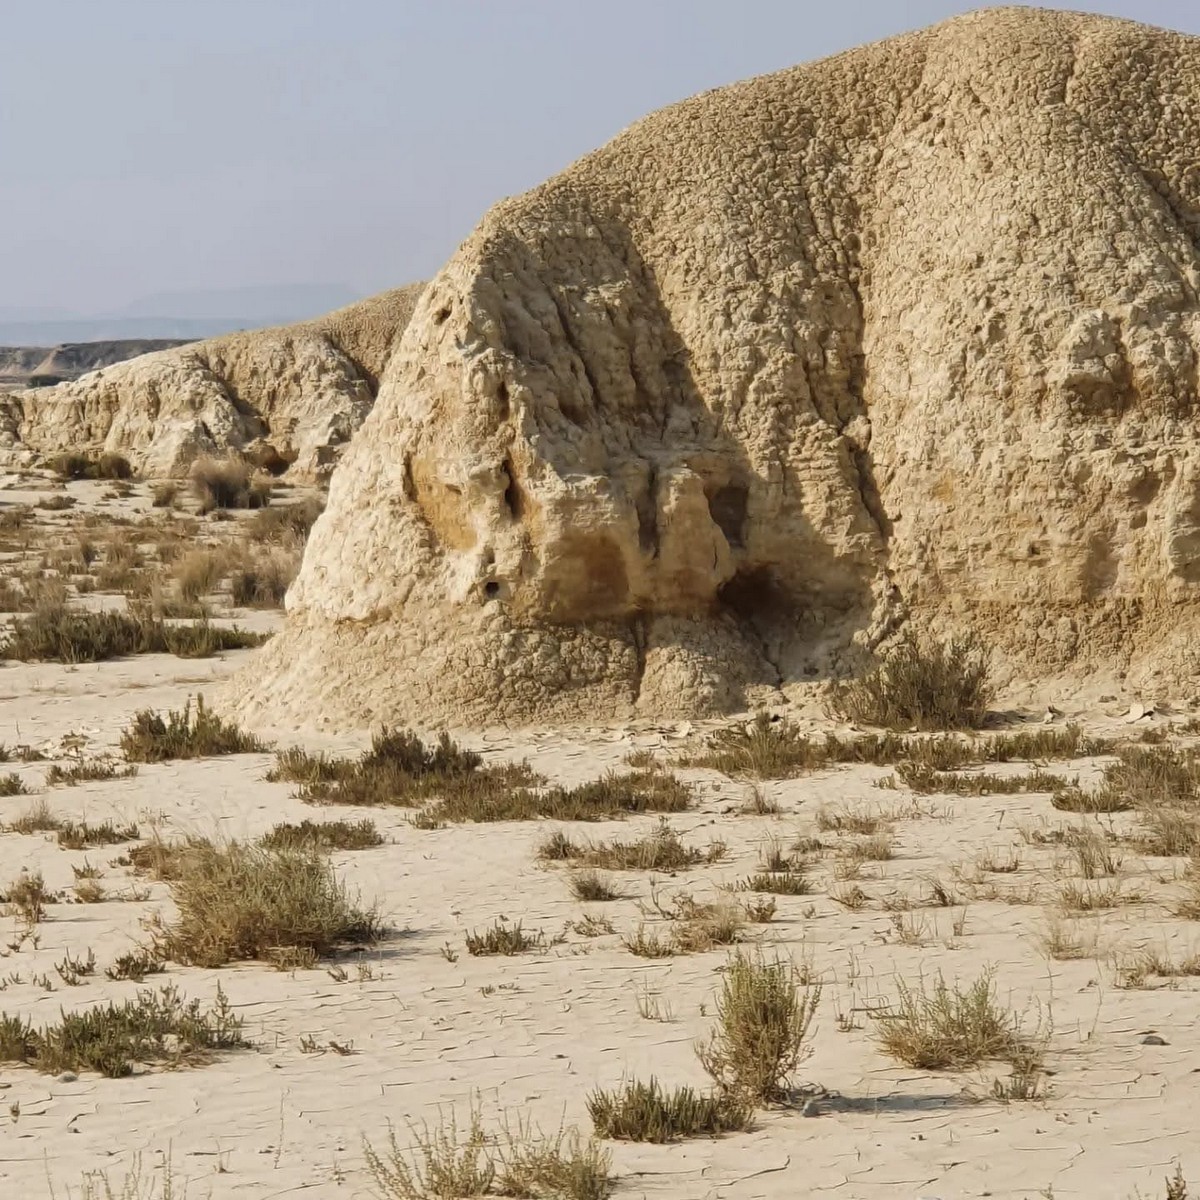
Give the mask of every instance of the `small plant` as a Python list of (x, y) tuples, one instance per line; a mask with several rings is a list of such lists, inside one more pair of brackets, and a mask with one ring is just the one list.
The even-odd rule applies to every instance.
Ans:
[(798, 896), (812, 894), (812, 884), (804, 875), (796, 872), (780, 873), (761, 872), (744, 878), (736, 886), (736, 890), (742, 891)]
[(64, 480), (130, 480), (134, 474), (127, 459), (117, 453), (103, 452), (97, 454), (74, 452), (65, 452), (50, 459), (47, 465)]
[(1077, 925), (1065, 922), (1056, 917), (1052, 916), (1047, 919), (1046, 927), (1040, 938), (1041, 947), (1048, 957), (1061, 961), (1087, 958), (1096, 952), (1096, 939), (1094, 933), (1084, 934)]
[(635, 932), (622, 937), (622, 945), (633, 954), (639, 957), (653, 959), (671, 957), (675, 952), (675, 946), (672, 938), (662, 936), (658, 931), (648, 929), (645, 925), (639, 925)]
[(806, 1042), (821, 997), (820, 987), (802, 988), (795, 965), (776, 960), (768, 962), (758, 955), (752, 957), (739, 952), (729, 961), (717, 1007), (718, 1027), (712, 1038), (697, 1049), (699, 1059), (722, 1093), (755, 1104), (775, 1102), (787, 1098), (791, 1077), (809, 1050)]
[(989, 679), (987, 650), (973, 633), (943, 644), (921, 639), (909, 631), (900, 638), (875, 669), (859, 680), (836, 685), (831, 698), (831, 708), (844, 720), (893, 729), (915, 727), (922, 730), (957, 729), (980, 729), (995, 693)]
[(595, 1090), (587, 1099), (588, 1110), (598, 1137), (640, 1142), (665, 1143), (692, 1137), (713, 1137), (724, 1133), (746, 1130), (752, 1125), (753, 1109), (749, 1103), (727, 1092), (705, 1095), (687, 1086), (664, 1091), (653, 1076), (648, 1083), (630, 1082), (615, 1091)]
[(44, 799), (39, 799), (32, 804), (27, 811), (6, 826), (10, 831), (23, 834), (56, 831), (63, 825), (63, 820), (52, 812)]
[(58, 826), (57, 841), (62, 848), (70, 850), (80, 850), (95, 846), (110, 845), (136, 840), (141, 836), (139, 828), (135, 825), (119, 827), (108, 821), (94, 825), (84, 823), (64, 822)]
[(214, 1050), (240, 1048), (248, 1045), (241, 1035), (242, 1024), (219, 989), (215, 1005), (205, 1012), (197, 1001), (185, 1003), (174, 988), (166, 985), (160, 992), (142, 991), (136, 999), (74, 1013), (62, 1012), (59, 1023), (37, 1030), (14, 1017), (0, 1016), (0, 1056), (9, 1061), (23, 1062), (44, 1073), (57, 1074), (63, 1071), (94, 1070), (107, 1077), (128, 1076), (136, 1063), (193, 1064), (206, 1061)]
[(128, 980), (141, 983), (147, 975), (164, 972), (165, 968), (163, 960), (150, 951), (142, 949), (124, 953), (116, 958), (111, 966), (105, 969), (105, 974), (110, 980), (117, 981)]
[(466, 946), (469, 953), (474, 956), (500, 955), (511, 956), (533, 949), (541, 948), (545, 942), (544, 934), (540, 931), (529, 933), (525, 932), (520, 921), (510, 925), (501, 918), (482, 932), (473, 931), (466, 934)]
[(717, 862), (726, 855), (728, 849), (723, 842), (713, 842), (704, 850), (685, 845), (674, 830), (664, 820), (651, 835), (633, 842), (576, 843), (561, 832), (551, 834), (538, 849), (539, 858), (550, 861), (566, 861), (607, 870), (642, 870), (675, 871), (689, 868), (703, 862)]
[(41, 872), (23, 870), (0, 898), (28, 927), (38, 923), (45, 917), (45, 905), (57, 902), (60, 898), (57, 894), (47, 889)]
[(162, 508), (175, 508), (179, 496), (180, 486), (177, 480), (165, 480), (154, 484), (151, 489), (151, 502), (153, 507)]
[(583, 870), (575, 872), (570, 876), (569, 885), (573, 896), (580, 901), (605, 902), (621, 899), (623, 894), (596, 870)]
[(910, 1066), (925, 1070), (959, 1069), (990, 1059), (1009, 1060), (1024, 1048), (1017, 1017), (997, 1004), (991, 974), (984, 974), (968, 987), (948, 986), (940, 975), (930, 992), (899, 981), (899, 1000), (893, 1008), (878, 1015), (878, 1042), (885, 1053)]
[(178, 913), (175, 923), (160, 928), (157, 938), (160, 955), (188, 965), (216, 967), (232, 961), (257, 959), (278, 962), (283, 947), (312, 953), (312, 962), (342, 945), (372, 942), (382, 935), (383, 927), (375, 911), (358, 909), (324, 855), (311, 848), (269, 849), (232, 842), (222, 845), (195, 839), (179, 857), (176, 875), (168, 880)]
[(270, 502), (273, 485), (269, 476), (255, 473), (249, 464), (242, 460), (233, 458), (219, 459), (208, 457), (198, 459), (193, 463), (189, 477), (192, 491), (198, 503), (198, 512), (203, 515), (218, 509), (250, 509), (265, 508)]
[(315, 822), (307, 820), (297, 823), (278, 823), (260, 839), (260, 844), (269, 849), (292, 848), (314, 848), (324, 850), (356, 850), (372, 848), (384, 844), (384, 839), (372, 820), (364, 819), (356, 822), (342, 821)]
[(0, 773), (0, 797), (10, 797), (15, 795), (28, 794), (28, 789), (20, 777), (14, 772)]
[(442, 1116), (437, 1128), (409, 1125), (412, 1150), (400, 1147), (394, 1128), (389, 1127), (387, 1146), (380, 1153), (367, 1141), (364, 1145), (365, 1160), (379, 1194), (387, 1200), (449, 1200), (459, 1197), (543, 1197), (555, 1200), (605, 1200), (611, 1189), (611, 1158), (593, 1139), (584, 1139), (574, 1131), (561, 1130), (546, 1137), (525, 1120), (505, 1121), (500, 1137), (486, 1134), (478, 1106), (472, 1106), (468, 1126), (461, 1130), (453, 1113)]
[(130, 762), (159, 762), (169, 760), (266, 751), (270, 748), (256, 737), (225, 721), (205, 706), (203, 696), (198, 696), (194, 709), (190, 698), (182, 711), (169, 710), (166, 718), (150, 709), (138, 711), (130, 727), (122, 733), (120, 743), (124, 755)]
[(62, 961), (56, 964), (56, 972), (67, 986), (79, 986), (84, 978), (91, 976), (95, 973), (96, 963), (94, 952), (90, 948), (87, 955), (83, 960), (68, 952)]
[(137, 767), (132, 765), (120, 766), (105, 759), (93, 759), (74, 762), (64, 767), (57, 764), (50, 765), (45, 778), (46, 786), (76, 786), (85, 782), (107, 781), (134, 777), (137, 773)]

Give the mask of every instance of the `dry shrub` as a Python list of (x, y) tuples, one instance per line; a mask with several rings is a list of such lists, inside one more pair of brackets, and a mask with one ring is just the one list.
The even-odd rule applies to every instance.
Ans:
[(698, 864), (717, 862), (726, 855), (727, 848), (723, 842), (713, 842), (704, 850), (685, 845), (664, 819), (651, 834), (631, 842), (614, 841), (595, 843), (576, 843), (560, 831), (549, 835), (538, 849), (539, 857), (547, 861), (567, 861), (589, 867), (610, 870), (641, 870), (674, 871), (687, 869)]
[(132, 467), (127, 459), (117, 453), (103, 452), (97, 454), (78, 452), (66, 452), (49, 459), (48, 466), (63, 479), (76, 480), (127, 480), (133, 477)]
[(258, 512), (246, 522), (244, 529), (247, 539), (260, 542), (298, 542), (302, 544), (324, 509), (324, 501), (316, 497), (310, 497), (291, 504), (277, 504)]
[(798, 896), (812, 894), (812, 884), (802, 873), (794, 872), (760, 872), (747, 877), (737, 884), (737, 890), (751, 892)]
[(197, 696), (194, 709), (190, 697), (182, 711), (169, 710), (165, 719), (157, 712), (147, 709), (136, 712), (133, 723), (121, 735), (120, 746), (127, 760), (133, 762), (150, 762), (268, 751), (269, 746), (232, 723), (225, 721), (205, 706), (203, 696)]
[(202, 515), (216, 510), (265, 508), (270, 502), (273, 483), (269, 475), (256, 472), (245, 461), (233, 457), (222, 459), (203, 457), (194, 462), (189, 474), (189, 480), (194, 495), (198, 502), (198, 510)]
[(1010, 1061), (1028, 1051), (1029, 1044), (1022, 1036), (1018, 1016), (998, 1005), (991, 974), (987, 972), (966, 988), (947, 985), (940, 974), (931, 991), (911, 987), (902, 980), (898, 983), (899, 997), (895, 1007), (878, 1015), (878, 1042), (885, 1053), (910, 1066), (925, 1070), (961, 1069), (988, 1060)]
[(708, 1096), (686, 1086), (664, 1091), (653, 1076), (648, 1083), (628, 1082), (616, 1091), (595, 1090), (587, 1097), (587, 1106), (597, 1134), (603, 1138), (641, 1142), (665, 1143), (691, 1137), (709, 1137), (750, 1128), (753, 1118), (752, 1105), (728, 1091)]
[(20, 777), (14, 772), (0, 773), (0, 797), (9, 797), (28, 793), (28, 788)]
[(572, 873), (569, 886), (575, 898), (582, 901), (603, 902), (621, 899), (623, 894), (596, 870), (585, 870)]
[(266, 638), (238, 627), (222, 628), (204, 621), (173, 626), (144, 612), (85, 612), (52, 602), (15, 621), (0, 649), (0, 656), (20, 661), (93, 662), (146, 653), (168, 653), (187, 658), (208, 657), (223, 651), (260, 646)]
[(7, 905), (10, 911), (28, 925), (34, 925), (44, 918), (46, 905), (60, 901), (59, 895), (47, 889), (41, 872), (22, 870), (16, 879), (0, 897), (0, 901)]
[(1089, 791), (1075, 787), (1056, 793), (1052, 801), (1055, 808), (1065, 811), (1100, 813), (1124, 811), (1131, 809), (1160, 810), (1196, 809), (1200, 804), (1197, 789), (1200, 778), (1200, 759), (1193, 750), (1183, 750), (1168, 746), (1135, 746), (1118, 748), (1116, 761), (1105, 766), (1100, 787)]
[(137, 825), (119, 827), (108, 821), (96, 824), (65, 821), (59, 825), (57, 832), (57, 842), (63, 849), (80, 850), (95, 846), (112, 845), (136, 840), (141, 836)]
[(275, 548), (265, 552), (260, 551), (251, 559), (244, 558), (229, 571), (231, 602), (237, 606), (269, 609), (283, 607), (287, 591), (298, 573), (302, 552), (301, 546)]
[(178, 874), (168, 882), (179, 914), (173, 923), (161, 926), (156, 937), (162, 956), (189, 965), (216, 967), (239, 960), (268, 960), (283, 948), (310, 952), (314, 957), (328, 954), (341, 945), (369, 943), (381, 936), (384, 928), (376, 912), (359, 908), (335, 874), (326, 855), (311, 848), (270, 849), (231, 842), (223, 845), (196, 839), (180, 857)]
[(530, 933), (525, 931), (520, 921), (510, 925), (503, 919), (499, 919), (482, 932), (472, 931), (466, 934), (467, 951), (474, 956), (511, 956), (533, 949), (541, 948), (545, 943), (544, 933), (540, 930)]
[(809, 1050), (807, 1040), (821, 996), (820, 987), (803, 988), (795, 965), (777, 960), (768, 962), (759, 953), (753, 957), (739, 952), (731, 959), (725, 971), (717, 1009), (718, 1026), (712, 1037), (697, 1049), (699, 1059), (722, 1093), (755, 1105), (786, 1100), (794, 1072)]
[(105, 759), (93, 759), (74, 762), (66, 766), (55, 764), (51, 765), (45, 777), (46, 786), (76, 786), (85, 782), (108, 781), (133, 777), (137, 775), (137, 767), (132, 765), (120, 766)]
[(186, 603), (194, 603), (215, 590), (224, 574), (224, 557), (221, 553), (206, 549), (194, 549), (183, 554), (173, 562), (172, 572), (180, 598)]
[(364, 819), (356, 822), (340, 821), (314, 822), (307, 820), (297, 823), (278, 823), (259, 840), (261, 845), (269, 849), (309, 847), (328, 851), (335, 850), (356, 850), (376, 847), (384, 843), (384, 839), (372, 820)]
[(174, 987), (166, 986), (157, 993), (147, 990), (119, 1005), (112, 1003), (76, 1013), (61, 1012), (59, 1022), (36, 1030), (23, 1019), (0, 1014), (0, 1059), (25, 1063), (44, 1073), (57, 1074), (66, 1071), (94, 1070), (111, 1079), (130, 1075), (136, 1064), (192, 1065), (206, 1061), (215, 1050), (241, 1048), (249, 1045), (242, 1036), (242, 1019), (234, 1014), (220, 989), (213, 1007), (205, 1012), (198, 1001), (184, 1002)]
[(151, 502), (153, 507), (162, 508), (176, 508), (181, 487), (177, 480), (170, 479), (155, 483), (151, 490)]
[(1036, 770), (1030, 773), (1013, 775), (1001, 775), (989, 772), (972, 773), (940, 772), (907, 760), (898, 764), (895, 771), (895, 778), (917, 794), (943, 794), (977, 796), (1034, 793), (1057, 793), (1072, 787), (1070, 781), (1063, 776)]
[(989, 680), (987, 649), (974, 633), (942, 643), (916, 637), (910, 630), (885, 655), (881, 663), (861, 679), (837, 685), (832, 692), (831, 707), (842, 719), (886, 728), (949, 729), (977, 729), (982, 726), (995, 691)]
[(409, 1125), (413, 1149), (401, 1148), (393, 1128), (389, 1127), (387, 1147), (381, 1153), (365, 1141), (365, 1160), (379, 1194), (387, 1200), (454, 1200), (458, 1198), (495, 1196), (551, 1200), (605, 1200), (612, 1188), (610, 1156), (592, 1139), (584, 1139), (576, 1132), (562, 1129), (547, 1137), (525, 1120), (505, 1121), (499, 1136), (486, 1134), (478, 1106), (472, 1106), (468, 1127), (460, 1130), (453, 1114), (442, 1117), (437, 1127)]

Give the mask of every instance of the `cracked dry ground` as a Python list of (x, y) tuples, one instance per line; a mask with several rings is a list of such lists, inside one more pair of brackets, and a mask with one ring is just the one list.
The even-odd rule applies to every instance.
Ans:
[[(1138, 972), (1139, 950), (1182, 963), (1200, 949), (1200, 923), (1175, 915), (1188, 860), (1150, 856), (1137, 838), (1138, 814), (1089, 815), (1055, 810), (1048, 793), (955, 796), (879, 787), (892, 767), (836, 766), (758, 784), (778, 813), (744, 812), (753, 784), (709, 769), (675, 768), (693, 792), (693, 807), (669, 819), (687, 844), (727, 843), (725, 858), (668, 876), (619, 871), (622, 898), (605, 904), (573, 900), (564, 868), (539, 861), (536, 850), (550, 829), (595, 839), (652, 832), (655, 815), (585, 825), (539, 820), (415, 828), (408, 808), (325, 808), (295, 799), (293, 785), (264, 781), (273, 757), (265, 752), (141, 766), (136, 777), (46, 788), (49, 765), (112, 754), (136, 710), (178, 708), (249, 660), (250, 649), (195, 661), (154, 654), (83, 666), (7, 663), (0, 672), (0, 743), (41, 748), (48, 760), (8, 764), (30, 791), (0, 800), (6, 823), (43, 798), (61, 818), (137, 825), (141, 841), (199, 836), (253, 840), (281, 821), (372, 818), (385, 844), (332, 856), (338, 873), (398, 931), (382, 943), (302, 970), (280, 971), (258, 962), (210, 970), (173, 964), (144, 983), (108, 980), (103, 969), (147, 939), (146, 918), (172, 912), (169, 888), (113, 863), (129, 846), (62, 849), (52, 832), (0, 832), (0, 887), (35, 869), (58, 896), (28, 937), (16, 912), (3, 917), (0, 1011), (40, 1024), (168, 982), (207, 1006), (223, 988), (252, 1045), (201, 1065), (115, 1077), (40, 1074), (27, 1066), (0, 1064), (0, 1195), (80, 1195), (85, 1172), (105, 1171), (117, 1187), (139, 1154), (148, 1180), (166, 1156), (191, 1197), (372, 1196), (362, 1145), (453, 1105), (463, 1115), (477, 1095), (487, 1116), (519, 1113), (552, 1130), (564, 1122), (589, 1132), (588, 1092), (634, 1078), (706, 1085), (693, 1046), (710, 1031), (727, 948), (651, 960), (631, 954), (623, 937), (670, 924), (657, 910), (682, 891), (705, 899), (753, 873), (771, 846), (809, 839), (809, 895), (779, 895), (773, 921), (746, 930), (770, 954), (788, 956), (823, 987), (811, 1047), (797, 1077), (811, 1104), (761, 1111), (751, 1132), (660, 1146), (611, 1142), (616, 1197), (729, 1198), (1037, 1197), (1157, 1197), (1176, 1162), (1200, 1175), (1194, 1132), (1200, 1028), (1194, 1020), (1196, 979)], [(882, 1053), (876, 1034), (899, 981), (972, 981), (992, 970), (997, 998), (1048, 1039), (1040, 1098), (1005, 1102), (991, 1095), (1000, 1063), (952, 1073), (903, 1067)], [(489, 762), (524, 759), (553, 782), (570, 785), (598, 777), (640, 749), (669, 764), (706, 732), (700, 725), (527, 732), (461, 736)], [(472, 957), (464, 936), (503, 917), (546, 932), (546, 946), (510, 957)], [(1116, 873), (1085, 882), (1054, 830), (1086, 824), (1100, 833)], [(845, 815), (880, 817), (892, 856), (878, 862), (851, 852), (864, 835), (836, 827)], [(279, 745), (351, 753), (366, 743), (279, 729), (259, 731)], [(1048, 763), (1045, 768), (1093, 786), (1107, 758)], [(1089, 731), (1128, 739), (1143, 730), (1097, 712), (1077, 714)], [(1066, 913), (1061, 892), (1072, 884), (1108, 896), (1108, 906)], [(76, 903), (83, 864), (98, 868), (105, 900)], [(97, 969), (70, 987), (55, 967), (92, 951)], [(613, 929), (588, 938), (574, 926), (588, 912)], [(1054, 931), (1078, 955), (1056, 959), (1046, 947)], [(1034, 770), (1017, 761), (986, 769), (1006, 776)], [(257, 628), (270, 629), (279, 616), (257, 614)]]

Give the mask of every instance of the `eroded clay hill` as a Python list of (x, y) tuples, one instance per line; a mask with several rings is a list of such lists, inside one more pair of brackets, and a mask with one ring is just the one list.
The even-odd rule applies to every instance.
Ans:
[(198, 455), (255, 449), (293, 461), (295, 473), (313, 477), (328, 471), (373, 404), (378, 382), (397, 338), (409, 321), (422, 284), (386, 292), (311, 322), (225, 336), (146, 355), (90, 373), (73, 382), (0, 396), (0, 425), (11, 454), (32, 451), (48, 455), (66, 450), (103, 449), (125, 454), (138, 470), (160, 475), (181, 473)]
[(1109, 19), (1029, 9), (997, 9), (700, 96), (651, 116), (533, 192), (496, 207), (427, 289), (386, 375), (378, 402), (339, 468), (289, 601), (289, 622), (239, 689), (242, 710), (351, 724), (380, 720), (485, 724), (506, 720), (587, 720), (737, 708), (847, 667), (902, 622), (980, 630), (1016, 677), (1128, 675), (1128, 685), (1186, 686), (1193, 677), (1200, 577), (1200, 449), (1196, 440), (1200, 265), (1200, 40)]

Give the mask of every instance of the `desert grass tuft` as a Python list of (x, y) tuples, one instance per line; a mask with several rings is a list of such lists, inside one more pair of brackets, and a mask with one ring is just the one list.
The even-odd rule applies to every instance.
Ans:
[(242, 960), (278, 961), (283, 948), (312, 953), (313, 960), (344, 945), (372, 942), (385, 932), (376, 911), (360, 909), (336, 875), (325, 855), (311, 848), (270, 849), (233, 842), (223, 844), (194, 840), (179, 857), (177, 873), (168, 881), (178, 914), (173, 923), (160, 925), (155, 937), (162, 956), (187, 965), (215, 967)]
[(189, 482), (201, 515), (220, 509), (264, 509), (270, 502), (273, 484), (269, 476), (257, 472), (245, 461), (233, 457), (222, 459), (207, 457), (194, 461), (189, 474)]
[(80, 850), (95, 846), (112, 845), (139, 839), (141, 835), (137, 825), (118, 826), (109, 821), (93, 824), (82, 822), (63, 821), (57, 829), (57, 841), (59, 846), (68, 850)]
[(975, 634), (940, 643), (906, 632), (873, 670), (860, 679), (836, 685), (831, 696), (831, 708), (845, 720), (891, 729), (914, 727), (921, 730), (980, 729), (995, 692), (989, 680), (987, 649)]
[(401, 1146), (394, 1128), (389, 1127), (387, 1144), (381, 1151), (365, 1140), (363, 1153), (378, 1195), (385, 1200), (456, 1200), (467, 1197), (501, 1196), (551, 1200), (605, 1200), (612, 1188), (610, 1155), (593, 1139), (585, 1139), (573, 1130), (559, 1129), (554, 1135), (544, 1135), (525, 1119), (505, 1120), (499, 1135), (485, 1132), (479, 1107), (473, 1104), (466, 1128), (460, 1128), (454, 1113), (444, 1114), (436, 1127), (409, 1125), (410, 1148)]
[(356, 822), (342, 821), (315, 822), (307, 820), (297, 823), (279, 823), (259, 839), (261, 845), (269, 849), (304, 848), (310, 847), (325, 850), (355, 850), (372, 848), (384, 844), (385, 840), (375, 824), (368, 818)]
[(51, 765), (45, 777), (46, 786), (76, 786), (85, 782), (96, 782), (130, 778), (137, 775), (137, 767), (133, 765), (120, 766), (105, 759), (92, 759), (73, 762), (66, 766), (55, 764)]
[(134, 474), (127, 459), (117, 453), (103, 452), (97, 454), (78, 452), (64, 452), (49, 459), (48, 466), (63, 480), (130, 480)]
[(988, 1060), (1010, 1060), (1027, 1048), (1017, 1016), (998, 1003), (991, 974), (986, 973), (967, 986), (948, 985), (940, 975), (931, 990), (898, 981), (899, 997), (894, 1007), (877, 1015), (878, 1024), (877, 1041), (884, 1052), (909, 1066), (925, 1070), (961, 1069)]
[(466, 948), (472, 956), (512, 956), (529, 950), (542, 948), (546, 942), (543, 931), (526, 932), (520, 921), (511, 924), (499, 918), (492, 925), (481, 931), (472, 931), (466, 934)]
[(580, 901), (604, 902), (617, 900), (623, 898), (623, 893), (596, 870), (583, 870), (572, 873), (569, 884), (573, 896)]
[(648, 1083), (628, 1081), (615, 1091), (595, 1090), (587, 1098), (588, 1110), (598, 1137), (639, 1142), (666, 1143), (686, 1138), (709, 1137), (749, 1129), (753, 1119), (753, 1108), (748, 1102), (727, 1092), (707, 1095), (685, 1086), (666, 1092), (652, 1076)]
[(712, 863), (724, 858), (728, 850), (724, 843), (713, 842), (703, 849), (684, 844), (675, 830), (663, 820), (651, 834), (634, 841), (611, 841), (595, 843), (577, 843), (560, 831), (549, 835), (538, 848), (539, 857), (547, 861), (562, 861), (605, 870), (635, 870), (674, 871), (687, 869), (702, 863)]
[(131, 1075), (136, 1064), (190, 1065), (205, 1062), (215, 1050), (242, 1048), (248, 1045), (242, 1035), (242, 1019), (235, 1015), (220, 989), (213, 1007), (204, 1011), (198, 1001), (185, 1002), (174, 988), (168, 985), (157, 992), (146, 990), (119, 1005), (114, 1003), (80, 1012), (62, 1012), (58, 1023), (37, 1029), (15, 1017), (0, 1015), (0, 1058), (25, 1063), (44, 1073), (89, 1070), (114, 1078)]
[(820, 987), (802, 987), (798, 970), (790, 963), (737, 952), (724, 971), (721, 993), (717, 1002), (717, 1028), (711, 1038), (696, 1049), (701, 1062), (722, 1093), (755, 1104), (773, 1103), (787, 1098), (794, 1071), (809, 1052), (808, 1037), (820, 1000)]
[(198, 696), (194, 706), (189, 698), (182, 711), (170, 710), (165, 718), (153, 710), (145, 709), (135, 714), (134, 721), (121, 735), (120, 744), (126, 759), (132, 762), (151, 762), (266, 751), (270, 747), (256, 737), (225, 721), (206, 707), (202, 696)]

